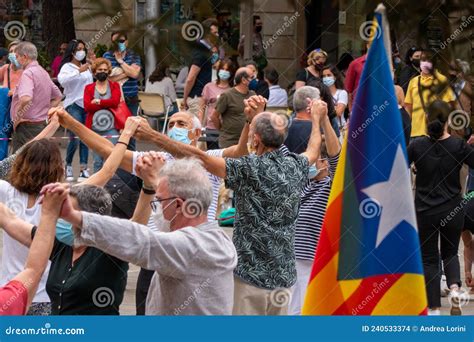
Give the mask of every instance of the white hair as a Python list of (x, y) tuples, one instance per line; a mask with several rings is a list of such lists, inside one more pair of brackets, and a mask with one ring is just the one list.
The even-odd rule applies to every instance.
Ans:
[(33, 60), (37, 60), (38, 54), (36, 46), (30, 42), (22, 42), (17, 45), (14, 52), (21, 56), (26, 55), (29, 59)]
[(296, 113), (303, 111), (308, 107), (307, 99), (316, 100), (320, 99), (320, 92), (318, 88), (310, 86), (303, 86), (296, 90), (293, 96), (293, 108)]
[(185, 158), (167, 162), (160, 171), (159, 176), (167, 179), (169, 192), (185, 200), (185, 203), (189, 201), (189, 206), (195, 206), (192, 208), (190, 207), (189, 210), (194, 210), (198, 207), (201, 214), (207, 212), (212, 200), (212, 186), (210, 182), (206, 171), (202, 165), (201, 162), (193, 158)]

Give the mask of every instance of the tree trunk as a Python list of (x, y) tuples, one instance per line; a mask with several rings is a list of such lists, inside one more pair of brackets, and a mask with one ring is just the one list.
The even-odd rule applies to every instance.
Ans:
[(43, 35), (45, 43), (45, 47), (48, 54), (51, 59), (58, 54), (58, 50), (61, 43), (69, 41), (76, 38), (74, 21), (72, 0), (63, 0), (59, 1), (55, 0), (42, 0), (43, 24)]

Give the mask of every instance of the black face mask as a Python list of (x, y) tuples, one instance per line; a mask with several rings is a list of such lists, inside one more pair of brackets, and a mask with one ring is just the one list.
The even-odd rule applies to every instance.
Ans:
[(104, 72), (100, 72), (95, 75), (96, 79), (100, 81), (101, 82), (105, 81), (108, 77), (108, 73)]
[(413, 59), (412, 61), (412, 65), (416, 67), (416, 68), (420, 68), (420, 59)]
[(263, 27), (261, 26), (256, 26), (255, 29), (256, 32), (259, 33), (261, 32)]

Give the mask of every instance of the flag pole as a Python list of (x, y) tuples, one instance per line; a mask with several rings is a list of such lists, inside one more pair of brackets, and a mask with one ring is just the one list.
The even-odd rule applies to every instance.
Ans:
[(384, 45), (387, 55), (388, 63), (389, 61), (390, 71), (393, 71), (392, 56), (391, 42), (390, 33), (390, 29), (386, 14), (386, 7), (381, 3), (380, 3), (375, 10), (375, 12), (381, 15), (382, 21), (382, 29), (381, 33), (383, 34), (383, 39)]

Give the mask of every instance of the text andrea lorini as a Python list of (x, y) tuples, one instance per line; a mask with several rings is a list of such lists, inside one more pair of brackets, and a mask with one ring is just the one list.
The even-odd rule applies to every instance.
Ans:
[(467, 330), (465, 325), (450, 326), (448, 325), (439, 326), (433, 325), (429, 325), (431, 326), (420, 326), (419, 332), (466, 332)]

